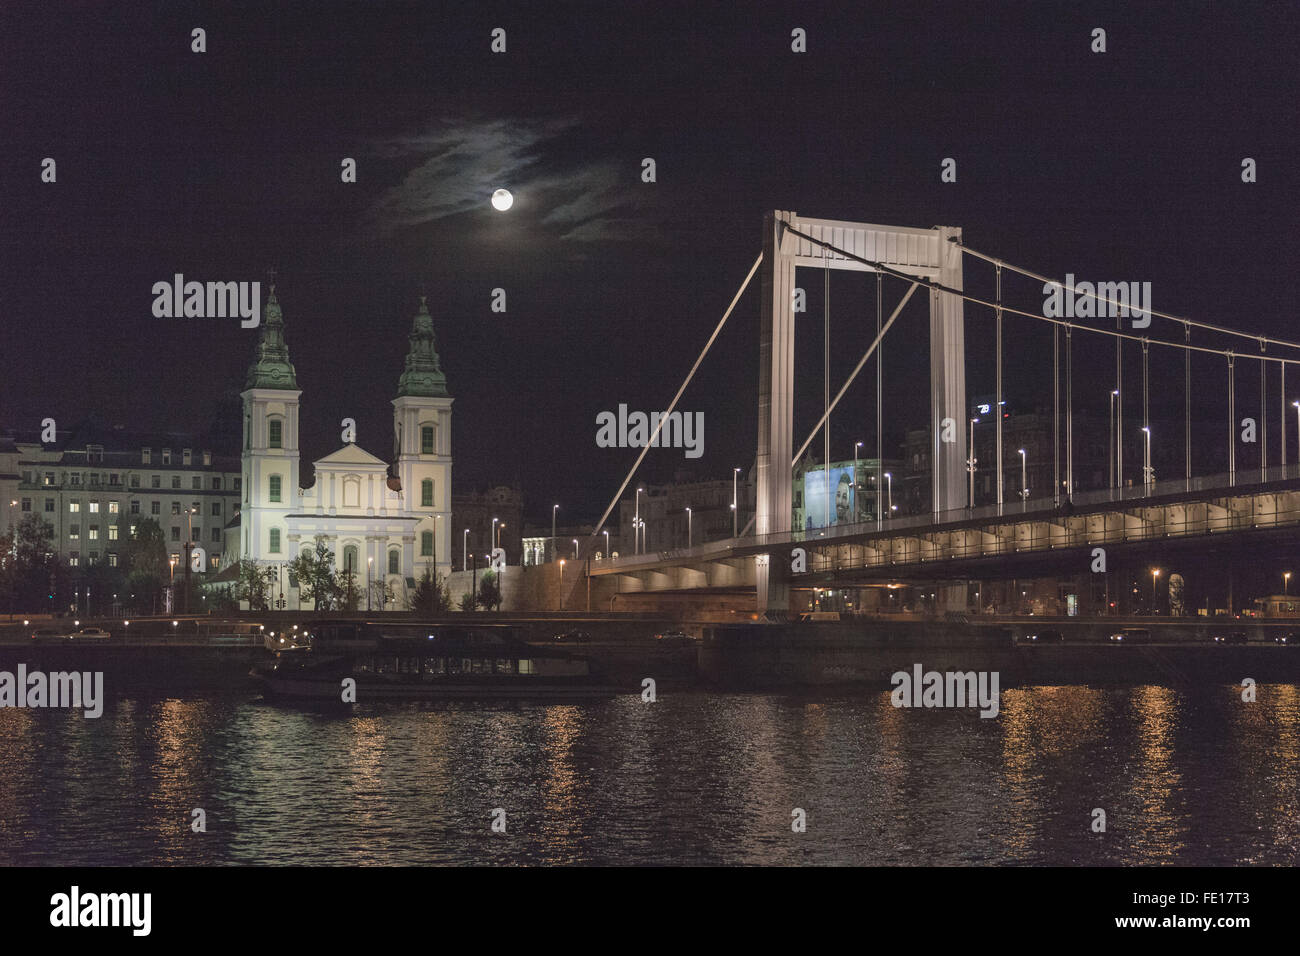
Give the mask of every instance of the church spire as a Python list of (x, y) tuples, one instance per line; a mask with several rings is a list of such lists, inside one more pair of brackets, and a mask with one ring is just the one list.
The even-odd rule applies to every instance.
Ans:
[(274, 273), (272, 273), (268, 299), (263, 312), (259, 342), (256, 348), (254, 361), (249, 367), (244, 388), (297, 389), (295, 368), (290, 361), (284, 334), (282, 314), (275, 293)]
[(399, 380), (398, 396), (437, 397), (448, 397), (445, 375), (441, 372), (439, 357), (435, 349), (433, 322), (426, 303), (426, 297), (422, 295), (420, 307), (413, 320), (409, 340), (409, 347), (404, 370)]

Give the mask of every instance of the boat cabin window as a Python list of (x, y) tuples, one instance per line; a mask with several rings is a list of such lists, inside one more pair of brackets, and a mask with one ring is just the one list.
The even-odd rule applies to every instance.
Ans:
[(518, 673), (523, 674), (530, 674), (535, 673), (532, 659), (520, 659), (518, 662)]

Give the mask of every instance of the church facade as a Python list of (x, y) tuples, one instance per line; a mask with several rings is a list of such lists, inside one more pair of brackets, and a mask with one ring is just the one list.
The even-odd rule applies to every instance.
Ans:
[(264, 312), (259, 343), (243, 389), (242, 499), (238, 516), (227, 526), (225, 555), (252, 560), (276, 571), (272, 600), (289, 610), (312, 604), (302, 600), (286, 565), (301, 553), (313, 550), (319, 535), (334, 553), (337, 570), (354, 572), (362, 609), (367, 606), (366, 583), (387, 584), (392, 602), (383, 601), (381, 586), (372, 591), (372, 609), (405, 610), (410, 592), (426, 569), (445, 575), (451, 572), (451, 401), (435, 347), (432, 320), (423, 297), (410, 329), (408, 352), (393, 400), (393, 456), (388, 462), (350, 442), (315, 462), (311, 486), (301, 486), (299, 444), (300, 394), (285, 339), (283, 315), (272, 284)]

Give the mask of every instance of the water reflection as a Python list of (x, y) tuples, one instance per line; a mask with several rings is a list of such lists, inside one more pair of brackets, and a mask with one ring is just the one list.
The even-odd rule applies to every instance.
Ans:
[[(1239, 686), (1180, 691), (1154, 686), (1126, 688), (1034, 687), (1005, 690), (998, 719), (982, 720), (974, 710), (895, 709), (886, 691), (839, 696), (668, 694), (649, 705), (635, 695), (598, 703), (387, 707), (316, 713), (228, 697), (117, 702), (97, 721), (64, 712), (0, 710), (0, 862), (86, 864), (572, 864), (576, 863), (797, 864), (1293, 864), (1300, 859), (1300, 687), (1264, 684), (1255, 703), (1242, 703)], [(207, 811), (207, 833), (192, 833), (190, 813), (197, 806)], [(791, 832), (793, 809), (806, 811), (807, 832)], [(1091, 829), (1093, 808), (1107, 811), (1106, 833)], [(492, 811), (505, 809), (506, 833), (492, 833)]]

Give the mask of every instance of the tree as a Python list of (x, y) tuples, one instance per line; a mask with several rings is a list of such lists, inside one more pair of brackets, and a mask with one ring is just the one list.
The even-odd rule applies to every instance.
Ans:
[(359, 592), (356, 586), (356, 575), (353, 570), (347, 569), (340, 575), (341, 609), (348, 612), (356, 612), (360, 598)]
[(236, 600), (247, 603), (250, 610), (257, 611), (264, 611), (268, 609), (268, 599), (269, 583), (265, 570), (260, 567), (257, 562), (249, 559), (241, 559), (238, 566), (239, 570), (233, 593)]
[(478, 605), (474, 595), (469, 592), (465, 592), (459, 602), (459, 609), (462, 611), (474, 611)]
[(435, 573), (427, 567), (408, 598), (409, 610), (425, 614), (442, 614), (452, 609), (452, 601), (449, 591), (449, 584), (443, 575)]
[(326, 537), (318, 535), (314, 540), (313, 548), (304, 552), (288, 564), (288, 569), (298, 582), (300, 597), (314, 601), (315, 610), (333, 610), (339, 602), (342, 595), (342, 588), (335, 566), (335, 554), (328, 546)]
[(52, 585), (66, 580), (66, 571), (57, 559), (53, 542), (53, 528), (39, 516), (28, 512), (13, 530), (0, 537), (0, 586), (3, 599), (15, 607), (48, 608), (52, 604), (49, 597)]
[(487, 610), (498, 610), (503, 600), (497, 575), (491, 571), (487, 571), (483, 575), (479, 585), (478, 603)]

